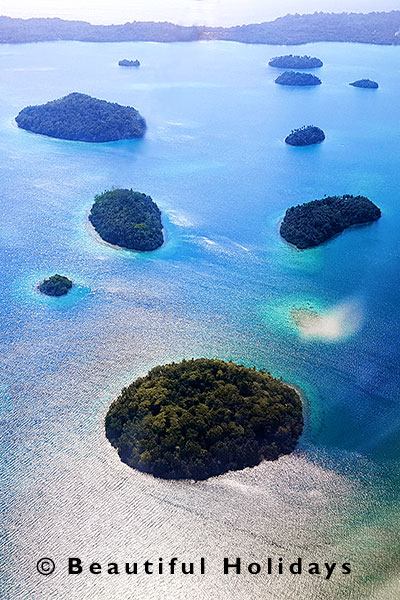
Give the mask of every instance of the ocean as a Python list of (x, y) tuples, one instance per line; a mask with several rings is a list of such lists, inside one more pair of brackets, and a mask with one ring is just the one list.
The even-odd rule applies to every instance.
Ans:
[[(2, 331), (0, 353), (2, 515), (6, 521), (1, 548), (3, 597), (11, 600), (216, 599), (394, 600), (399, 594), (399, 401), (399, 204), (398, 133), (399, 47), (321, 43), (298, 47), (259, 46), (216, 41), (187, 43), (93, 43), (65, 42), (0, 46), (0, 169), (2, 218), (0, 222), (0, 315)], [(304, 396), (305, 429), (296, 452), (277, 461), (198, 483), (157, 480), (123, 465), (104, 436), (104, 415), (122, 387), (157, 364), (198, 356), (216, 357), (267, 370), (300, 388)], [(57, 98), (75, 91), (137, 108), (148, 122), (145, 139), (95, 144), (50, 139), (18, 129), (13, 119), (24, 106)], [(149, 194), (161, 208), (168, 242), (156, 252), (141, 254), (116, 250), (99, 243), (87, 229), (87, 215), (95, 195), (113, 187), (128, 187)], [(282, 241), (278, 227), (287, 207), (333, 194), (365, 194), (383, 210), (380, 222), (348, 231), (318, 248), (300, 252)], [(102, 563), (168, 559), (207, 560), (206, 575), (67, 575), (68, 556)], [(329, 581), (318, 575), (222, 574), (221, 567), (224, 556), (250, 562), (273, 560), (352, 563), (351, 575), (335, 572)], [(266, 66), (270, 57), (289, 52), (320, 56), (325, 66), (317, 72), (324, 84), (313, 88), (289, 88), (273, 83), (280, 71)], [(315, 124), (326, 132), (326, 142), (309, 148), (288, 147), (283, 140), (294, 127)], [(70, 276), (76, 284), (71, 294), (59, 299), (42, 297), (34, 284), (55, 272)], [(306, 307), (323, 315), (320, 328), (300, 329), (292, 314)], [(54, 575), (45, 578), (35, 571), (36, 561), (50, 556), (57, 566)], [(347, 83), (366, 76), (380, 83), (378, 91), (351, 88)], [(118, 68), (121, 58), (139, 58), (141, 69)]]

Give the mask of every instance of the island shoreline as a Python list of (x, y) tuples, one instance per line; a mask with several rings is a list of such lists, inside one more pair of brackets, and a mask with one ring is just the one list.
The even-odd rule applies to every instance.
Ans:
[(168, 240), (167, 232), (163, 224), (162, 230), (163, 238), (163, 244), (157, 248), (153, 250), (136, 250), (112, 244), (104, 240), (96, 230), (90, 221), (89, 216), (91, 209), (89, 209), (86, 214), (85, 223), (85, 231), (95, 242), (113, 249), (119, 251), (126, 251), (131, 253), (140, 254), (149, 254), (157, 251), (163, 248), (166, 244)]
[(318, 248), (327, 244), (332, 240), (340, 236), (347, 231), (353, 229), (360, 228), (371, 225), (375, 224), (380, 220), (374, 220), (363, 223), (355, 224), (345, 228), (343, 231), (339, 232), (328, 239), (315, 246), (307, 248), (299, 248), (294, 244), (286, 240), (280, 233), (280, 229), (284, 216), (279, 220), (277, 226), (277, 230), (279, 237), (285, 244), (294, 249), (300, 252), (311, 250)]
[(145, 139), (144, 137), (130, 138), (124, 138), (116, 140), (105, 141), (101, 142), (91, 141), (89, 142), (81, 140), (75, 140), (52, 136), (41, 133), (38, 133), (28, 129), (19, 126), (14, 117), (9, 123), (16, 129), (25, 132), (31, 135), (38, 136), (48, 140), (56, 140), (62, 142), (74, 143), (87, 145), (93, 144), (97, 146), (101, 144), (111, 144), (131, 142), (141, 142)]

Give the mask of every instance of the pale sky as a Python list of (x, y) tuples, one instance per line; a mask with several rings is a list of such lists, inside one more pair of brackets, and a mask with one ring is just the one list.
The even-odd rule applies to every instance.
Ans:
[(160, 21), (167, 20), (178, 24), (232, 25), (270, 20), (288, 13), (323, 11), (333, 12), (350, 11), (358, 12), (385, 11), (400, 9), (400, 0), (110, 0), (0, 0), (0, 14), (15, 17), (43, 17), (48, 16), (84, 20), (99, 24), (122, 23), (129, 21), (155, 20)]

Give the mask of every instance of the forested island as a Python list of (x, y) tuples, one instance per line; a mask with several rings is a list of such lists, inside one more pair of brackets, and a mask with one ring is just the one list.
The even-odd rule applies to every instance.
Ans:
[(290, 145), (295, 146), (305, 146), (320, 143), (325, 140), (325, 134), (322, 129), (315, 126), (309, 125), (311, 126), (304, 126), (300, 128), (292, 130), (292, 132), (285, 138), (285, 142)]
[(20, 111), (15, 120), (20, 128), (36, 133), (60, 139), (90, 142), (105, 142), (144, 137), (146, 129), (146, 122), (136, 109), (97, 99), (85, 94), (75, 92), (42, 105), (29, 106)]
[(319, 68), (323, 66), (323, 62), (319, 58), (313, 57), (306, 55), (302, 56), (289, 54), (289, 55), (280, 56), (272, 58), (269, 62), (269, 66), (277, 68), (292, 69), (302, 69)]
[(0, 43), (17, 43), (47, 41), (70, 40), (98, 42), (146, 41), (165, 42), (211, 40), (218, 39), (245, 43), (289, 45), (328, 41), (339, 42), (356, 42), (376, 44), (395, 45), (400, 44), (400, 10), (388, 12), (372, 12), (367, 14), (355, 13), (321, 13), (287, 15), (268, 22), (230, 27), (180, 26), (165, 22), (133, 22), (120, 25), (95, 25), (82, 21), (68, 21), (57, 18), (34, 18), (28, 19), (12, 18), (4, 16), (0, 17)]
[(360, 88), (373, 89), (378, 89), (379, 87), (378, 83), (372, 80), (368, 79), (363, 79), (352, 82), (349, 85)]
[(312, 74), (292, 71), (286, 71), (279, 75), (275, 81), (276, 84), (290, 86), (311, 86), (320, 85), (322, 82), (318, 77)]
[(330, 239), (351, 226), (365, 224), (378, 220), (381, 216), (381, 210), (370, 200), (363, 196), (344, 195), (344, 196), (333, 196), (309, 202), (287, 209), (285, 216), (280, 227), (280, 233), (285, 240), (300, 249), (315, 247)]
[(192, 479), (201, 480), (232, 470), (255, 466), (263, 460), (273, 460), (294, 450), (303, 429), (302, 402), (296, 391), (267, 373), (225, 361), (203, 358), (154, 367), (145, 377), (139, 378), (121, 392), (120, 396), (112, 403), (105, 420), (106, 437), (117, 450), (122, 461), (136, 469), (166, 479)]
[(139, 67), (140, 65), (140, 61), (136, 59), (137, 60), (133, 60), (123, 59), (118, 62), (119, 67), (120, 66), (127, 67)]
[(38, 290), (45, 295), (57, 297), (62, 296), (67, 294), (72, 287), (73, 283), (71, 280), (64, 276), (57, 274), (55, 274), (46, 279), (38, 285)]
[(104, 241), (123, 248), (139, 251), (152, 251), (163, 245), (163, 229), (160, 210), (151, 197), (131, 189), (115, 189), (96, 196), (88, 218), (97, 232)]

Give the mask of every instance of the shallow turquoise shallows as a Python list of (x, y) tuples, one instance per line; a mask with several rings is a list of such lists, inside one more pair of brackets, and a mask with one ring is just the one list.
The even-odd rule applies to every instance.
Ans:
[[(396, 571), (398, 555), (399, 412), (400, 172), (398, 166), (400, 48), (328, 43), (291, 48), (216, 42), (158, 44), (63, 42), (0, 46), (1, 93), (0, 98), (0, 276), (1, 359), (0, 364), (1, 466), (5, 495), (0, 507), (8, 522), (1, 553), (6, 572), (4, 599), (114, 600), (132, 596), (140, 600), (235, 598), (334, 600), (341, 598), (395, 600), (399, 593)], [(265, 369), (298, 387), (304, 393), (305, 430), (295, 455), (204, 482), (166, 482), (135, 472), (122, 464), (104, 436), (103, 419), (109, 405), (124, 385), (156, 364), (198, 356), (218, 357)], [(24, 106), (43, 103), (75, 91), (138, 108), (149, 126), (144, 140), (92, 144), (51, 139), (18, 129), (13, 119)], [(98, 241), (86, 220), (95, 195), (113, 187), (128, 187), (149, 194), (162, 210), (167, 243), (157, 251), (142, 254), (114, 249)], [(288, 206), (344, 192), (366, 195), (383, 210), (379, 222), (348, 231), (318, 248), (299, 252), (279, 237), (279, 224)], [(97, 562), (170, 559), (208, 560), (206, 576), (71, 577), (65, 572), (68, 555)], [(264, 563), (267, 557), (353, 564), (350, 576), (335, 572), (328, 583), (322, 575), (223, 576), (221, 565), (225, 556)], [(279, 72), (266, 65), (273, 55), (300, 52), (322, 58), (324, 67), (315, 71), (324, 84), (313, 88), (286, 88), (273, 83)], [(76, 282), (70, 295), (59, 299), (40, 296), (34, 285), (57, 271)], [(306, 148), (287, 147), (283, 140), (292, 129), (311, 124), (324, 129), (326, 141)], [(58, 565), (54, 577), (40, 577), (33, 567), (41, 556), (51, 556)], [(347, 84), (362, 77), (379, 81), (379, 90), (354, 89)], [(116, 63), (123, 58), (139, 58), (141, 69), (120, 69)]]

